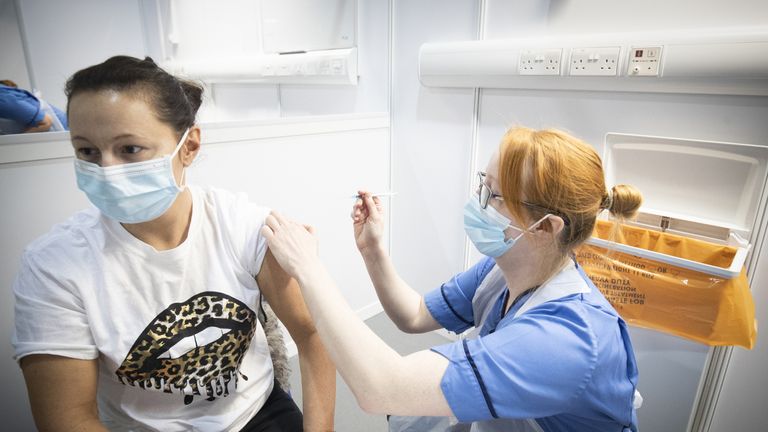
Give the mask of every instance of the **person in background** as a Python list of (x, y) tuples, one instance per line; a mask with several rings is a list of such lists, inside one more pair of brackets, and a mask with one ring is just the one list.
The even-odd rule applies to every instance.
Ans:
[(443, 328), (459, 333), (474, 327), (471, 337), (401, 357), (358, 319), (339, 292), (317, 255), (317, 242), (312, 230), (273, 212), (262, 231), (279, 264), (299, 282), (317, 328), (342, 377), (351, 388), (360, 406), (368, 412), (404, 416), (442, 416), (455, 418), (437, 425), (433, 420), (407, 419), (389, 427), (398, 430), (544, 431), (549, 432), (637, 431), (636, 394), (638, 371), (627, 326), (575, 261), (573, 250), (591, 236), (599, 213), (606, 210), (619, 219), (633, 216), (641, 204), (641, 195), (635, 188), (622, 184), (606, 190), (601, 161), (591, 146), (563, 132), (516, 127), (508, 130), (484, 171), (478, 173), (477, 190), (464, 206), (464, 226), (467, 236), (485, 257), (469, 269), (422, 296), (398, 276), (383, 241), (384, 223), (379, 199), (364, 190), (352, 210), (355, 240), (385, 312), (406, 333), (421, 333)]
[(28, 91), (21, 89), (12, 80), (0, 80), (0, 134), (11, 134), (37, 132), (68, 130), (68, 123), (66, 114)]
[[(74, 215), (26, 247), (14, 285), (15, 305), (14, 349), (25, 379), (35, 422), (40, 431), (310, 431), (332, 431), (335, 399), (335, 370), (315, 329), (296, 282), (278, 265), (260, 232), (270, 209), (250, 203), (245, 196), (217, 189), (186, 184), (186, 172), (201, 147), (201, 129), (194, 120), (202, 101), (202, 87), (170, 75), (149, 59), (117, 56), (73, 74), (66, 86), (77, 185), (95, 206)], [(303, 415), (289, 395), (275, 382), (269, 348), (259, 317), (264, 299), (287, 328), (298, 348), (303, 396)]]

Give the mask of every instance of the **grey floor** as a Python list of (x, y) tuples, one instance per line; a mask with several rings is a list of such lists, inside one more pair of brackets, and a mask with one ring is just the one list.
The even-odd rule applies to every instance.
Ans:
[[(382, 415), (370, 415), (364, 412), (358, 407), (354, 397), (349, 388), (337, 373), (337, 394), (336, 399), (335, 430), (341, 432), (348, 432), (363, 431), (370, 432), (387, 431), (386, 417)], [(366, 324), (390, 346), (401, 354), (407, 354), (449, 342), (448, 338), (436, 333), (431, 333), (415, 335), (402, 333), (389, 319), (384, 312), (367, 320)], [(301, 407), (301, 386), (298, 361), (298, 357), (292, 357), (290, 361), (292, 371), (291, 378), (291, 392), (297, 404)]]

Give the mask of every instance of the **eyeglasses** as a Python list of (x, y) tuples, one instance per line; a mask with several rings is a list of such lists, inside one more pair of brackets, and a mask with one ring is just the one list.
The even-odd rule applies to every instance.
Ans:
[[(480, 205), (482, 209), (486, 209), (491, 198), (492, 199), (496, 199), (500, 201), (504, 201), (504, 197), (502, 195), (494, 193), (486, 181), (487, 174), (483, 171), (477, 171), (478, 181), (479, 182), (477, 192)], [(570, 221), (568, 217), (560, 212), (554, 210), (550, 208), (524, 201), (520, 202), (526, 207), (538, 209), (551, 214), (556, 215), (563, 219), (565, 225), (570, 226)]]
[(496, 199), (500, 201), (504, 200), (502, 195), (494, 193), (485, 181), (486, 177), (486, 173), (482, 171), (477, 171), (478, 181), (479, 182), (477, 192), (479, 200), (479, 203), (482, 209), (488, 208), (487, 207), (490, 199)]

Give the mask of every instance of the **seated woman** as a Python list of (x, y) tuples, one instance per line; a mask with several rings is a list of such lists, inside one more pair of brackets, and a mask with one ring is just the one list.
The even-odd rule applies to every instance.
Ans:
[[(551, 130), (537, 131), (520, 127), (509, 130), (484, 171), (479, 173), (477, 193), (464, 206), (465, 231), (478, 250), (487, 257), (422, 297), (399, 277), (381, 242), (384, 224), (378, 199), (363, 191), (352, 212), (356, 242), (385, 311), (400, 329), (414, 334), (444, 327), (458, 333), (475, 326), (476, 336), (401, 357), (377, 337), (351, 311), (317, 257), (317, 242), (311, 231), (273, 212), (262, 230), (273, 253), (284, 269), (298, 280), (317, 329), (346, 383), (350, 386), (362, 408), (369, 412), (407, 416), (454, 416), (475, 431), (637, 431), (637, 422), (633, 402), (639, 374), (626, 325), (573, 259), (573, 250), (591, 236), (598, 213), (606, 209), (618, 217), (631, 217), (640, 206), (641, 196), (632, 186), (620, 185), (606, 191), (600, 158), (589, 145), (562, 132)], [(417, 426), (407, 430), (425, 430)]]
[[(35, 421), (40, 431), (295, 431), (332, 430), (335, 395), (335, 370), (318, 337), (297, 285), (278, 265), (259, 232), (269, 211), (227, 191), (186, 185), (185, 173), (200, 149), (201, 131), (194, 121), (202, 99), (202, 88), (168, 74), (149, 59), (118, 56), (73, 74), (66, 85), (77, 185), (96, 207), (81, 211), (27, 247), (14, 288), (16, 321), (14, 348), (24, 374)], [(268, 302), (296, 342), (301, 366), (304, 414), (275, 382), (268, 344), (258, 318), (262, 298)]]

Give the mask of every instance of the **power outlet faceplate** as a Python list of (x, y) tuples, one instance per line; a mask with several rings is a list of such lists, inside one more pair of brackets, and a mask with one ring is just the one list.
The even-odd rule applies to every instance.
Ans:
[(518, 71), (520, 75), (560, 75), (562, 49), (546, 49), (542, 50), (526, 50), (521, 52), (518, 67)]
[(659, 69), (662, 47), (657, 46), (655, 47), (632, 47), (629, 54), (630, 58), (627, 72), (628, 76), (659, 76)]
[(616, 76), (618, 69), (620, 51), (620, 47), (598, 47), (594, 48), (574, 48), (571, 52), (571, 58), (569, 71), (571, 76)]

